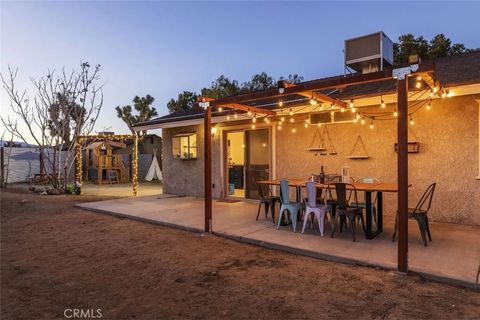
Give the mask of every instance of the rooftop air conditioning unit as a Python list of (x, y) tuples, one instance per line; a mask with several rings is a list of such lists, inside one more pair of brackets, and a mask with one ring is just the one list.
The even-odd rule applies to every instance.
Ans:
[(345, 58), (345, 72), (352, 70), (363, 73), (369, 73), (384, 70), (384, 66), (393, 66), (393, 41), (387, 37), (383, 31), (351, 39), (345, 40), (345, 48), (344, 52)]

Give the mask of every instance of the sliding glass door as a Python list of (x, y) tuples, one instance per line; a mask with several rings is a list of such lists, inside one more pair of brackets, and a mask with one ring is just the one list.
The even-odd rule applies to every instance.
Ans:
[(255, 181), (260, 180), (265, 180), (269, 179), (270, 148), (269, 129), (260, 129), (256, 130), (246, 130), (245, 133), (245, 197), (255, 199), (259, 197)]

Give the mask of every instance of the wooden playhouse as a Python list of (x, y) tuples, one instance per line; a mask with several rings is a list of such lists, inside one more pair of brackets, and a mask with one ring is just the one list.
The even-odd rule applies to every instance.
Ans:
[(86, 180), (92, 181), (98, 184), (125, 183), (129, 182), (129, 162), (128, 155), (122, 154), (116, 154), (115, 151), (126, 148), (126, 144), (122, 142), (114, 141), (106, 139), (99, 140), (94, 140), (87, 145), (85, 149), (85, 156)]

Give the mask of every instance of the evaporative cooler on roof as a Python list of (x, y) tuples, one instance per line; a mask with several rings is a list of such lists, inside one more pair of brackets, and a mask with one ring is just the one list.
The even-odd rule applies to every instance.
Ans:
[(357, 72), (366, 73), (374, 72), (384, 70), (385, 66), (393, 66), (393, 43), (382, 31), (372, 34), (350, 39), (345, 41), (345, 48), (344, 52), (345, 56), (345, 71), (349, 70), (353, 70)]

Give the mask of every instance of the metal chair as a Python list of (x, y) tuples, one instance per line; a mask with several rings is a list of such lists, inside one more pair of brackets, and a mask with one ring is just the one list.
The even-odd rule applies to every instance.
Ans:
[(271, 195), (271, 191), (269, 186), (265, 184), (261, 184), (256, 182), (258, 194), (259, 194), (260, 202), (258, 208), (256, 219), (258, 221), (259, 216), (262, 204), (264, 204), (265, 214), (265, 218), (269, 217), (268, 216), (269, 206), (271, 209), (271, 214), (273, 223), (275, 223), (275, 205), (277, 201), (280, 202), (280, 197)]
[[(337, 197), (337, 204), (335, 216), (332, 220), (332, 228), (331, 237), (333, 237), (335, 231), (336, 223), (342, 216), (349, 221), (352, 231), (353, 242), (357, 241), (356, 240), (356, 223), (359, 218), (362, 224), (362, 229), (365, 233), (365, 223), (363, 215), (362, 210), (358, 205), (357, 191), (354, 185), (347, 183), (335, 183), (333, 184), (329, 184), (328, 188), (331, 200), (332, 199), (331, 192), (331, 187), (335, 186), (335, 189)], [(351, 189), (351, 193), (354, 197), (353, 205), (349, 205), (349, 200), (347, 197), (347, 186)]]
[[(325, 199), (323, 204), (317, 203), (318, 195), (317, 189), (314, 182), (306, 182), (307, 195), (307, 199), (302, 231), (302, 235), (303, 234), (308, 221), (309, 216), (312, 215), (312, 220), (311, 227), (313, 228), (314, 217), (316, 217), (318, 222), (320, 234), (323, 238), (324, 224), (325, 216), (327, 212), (332, 213), (331, 206), (327, 205)], [(320, 192), (320, 198), (323, 190), (319, 188)], [(333, 215), (332, 218), (333, 221)]]
[[(415, 208), (408, 208), (408, 215), (409, 219), (415, 219), (418, 223), (421, 236), (423, 240), (425, 246), (427, 246), (426, 235), (428, 235), (429, 241), (432, 241), (427, 214), (430, 209), (434, 193), (436, 187), (436, 183), (432, 183), (432, 184), (428, 186)], [(398, 226), (398, 211), (397, 211), (395, 220), (394, 233), (392, 238), (392, 242), (396, 241), (395, 240)]]
[[(281, 204), (279, 216), (278, 218), (277, 229), (279, 229), (285, 211), (289, 212), (285, 215), (287, 223), (288, 223), (289, 214), (292, 222), (293, 230), (296, 233), (296, 227), (298, 214), (302, 207), (302, 202), (291, 202), (289, 199), (289, 184), (288, 180), (280, 180), (280, 202)], [(297, 195), (298, 198), (298, 192)]]

